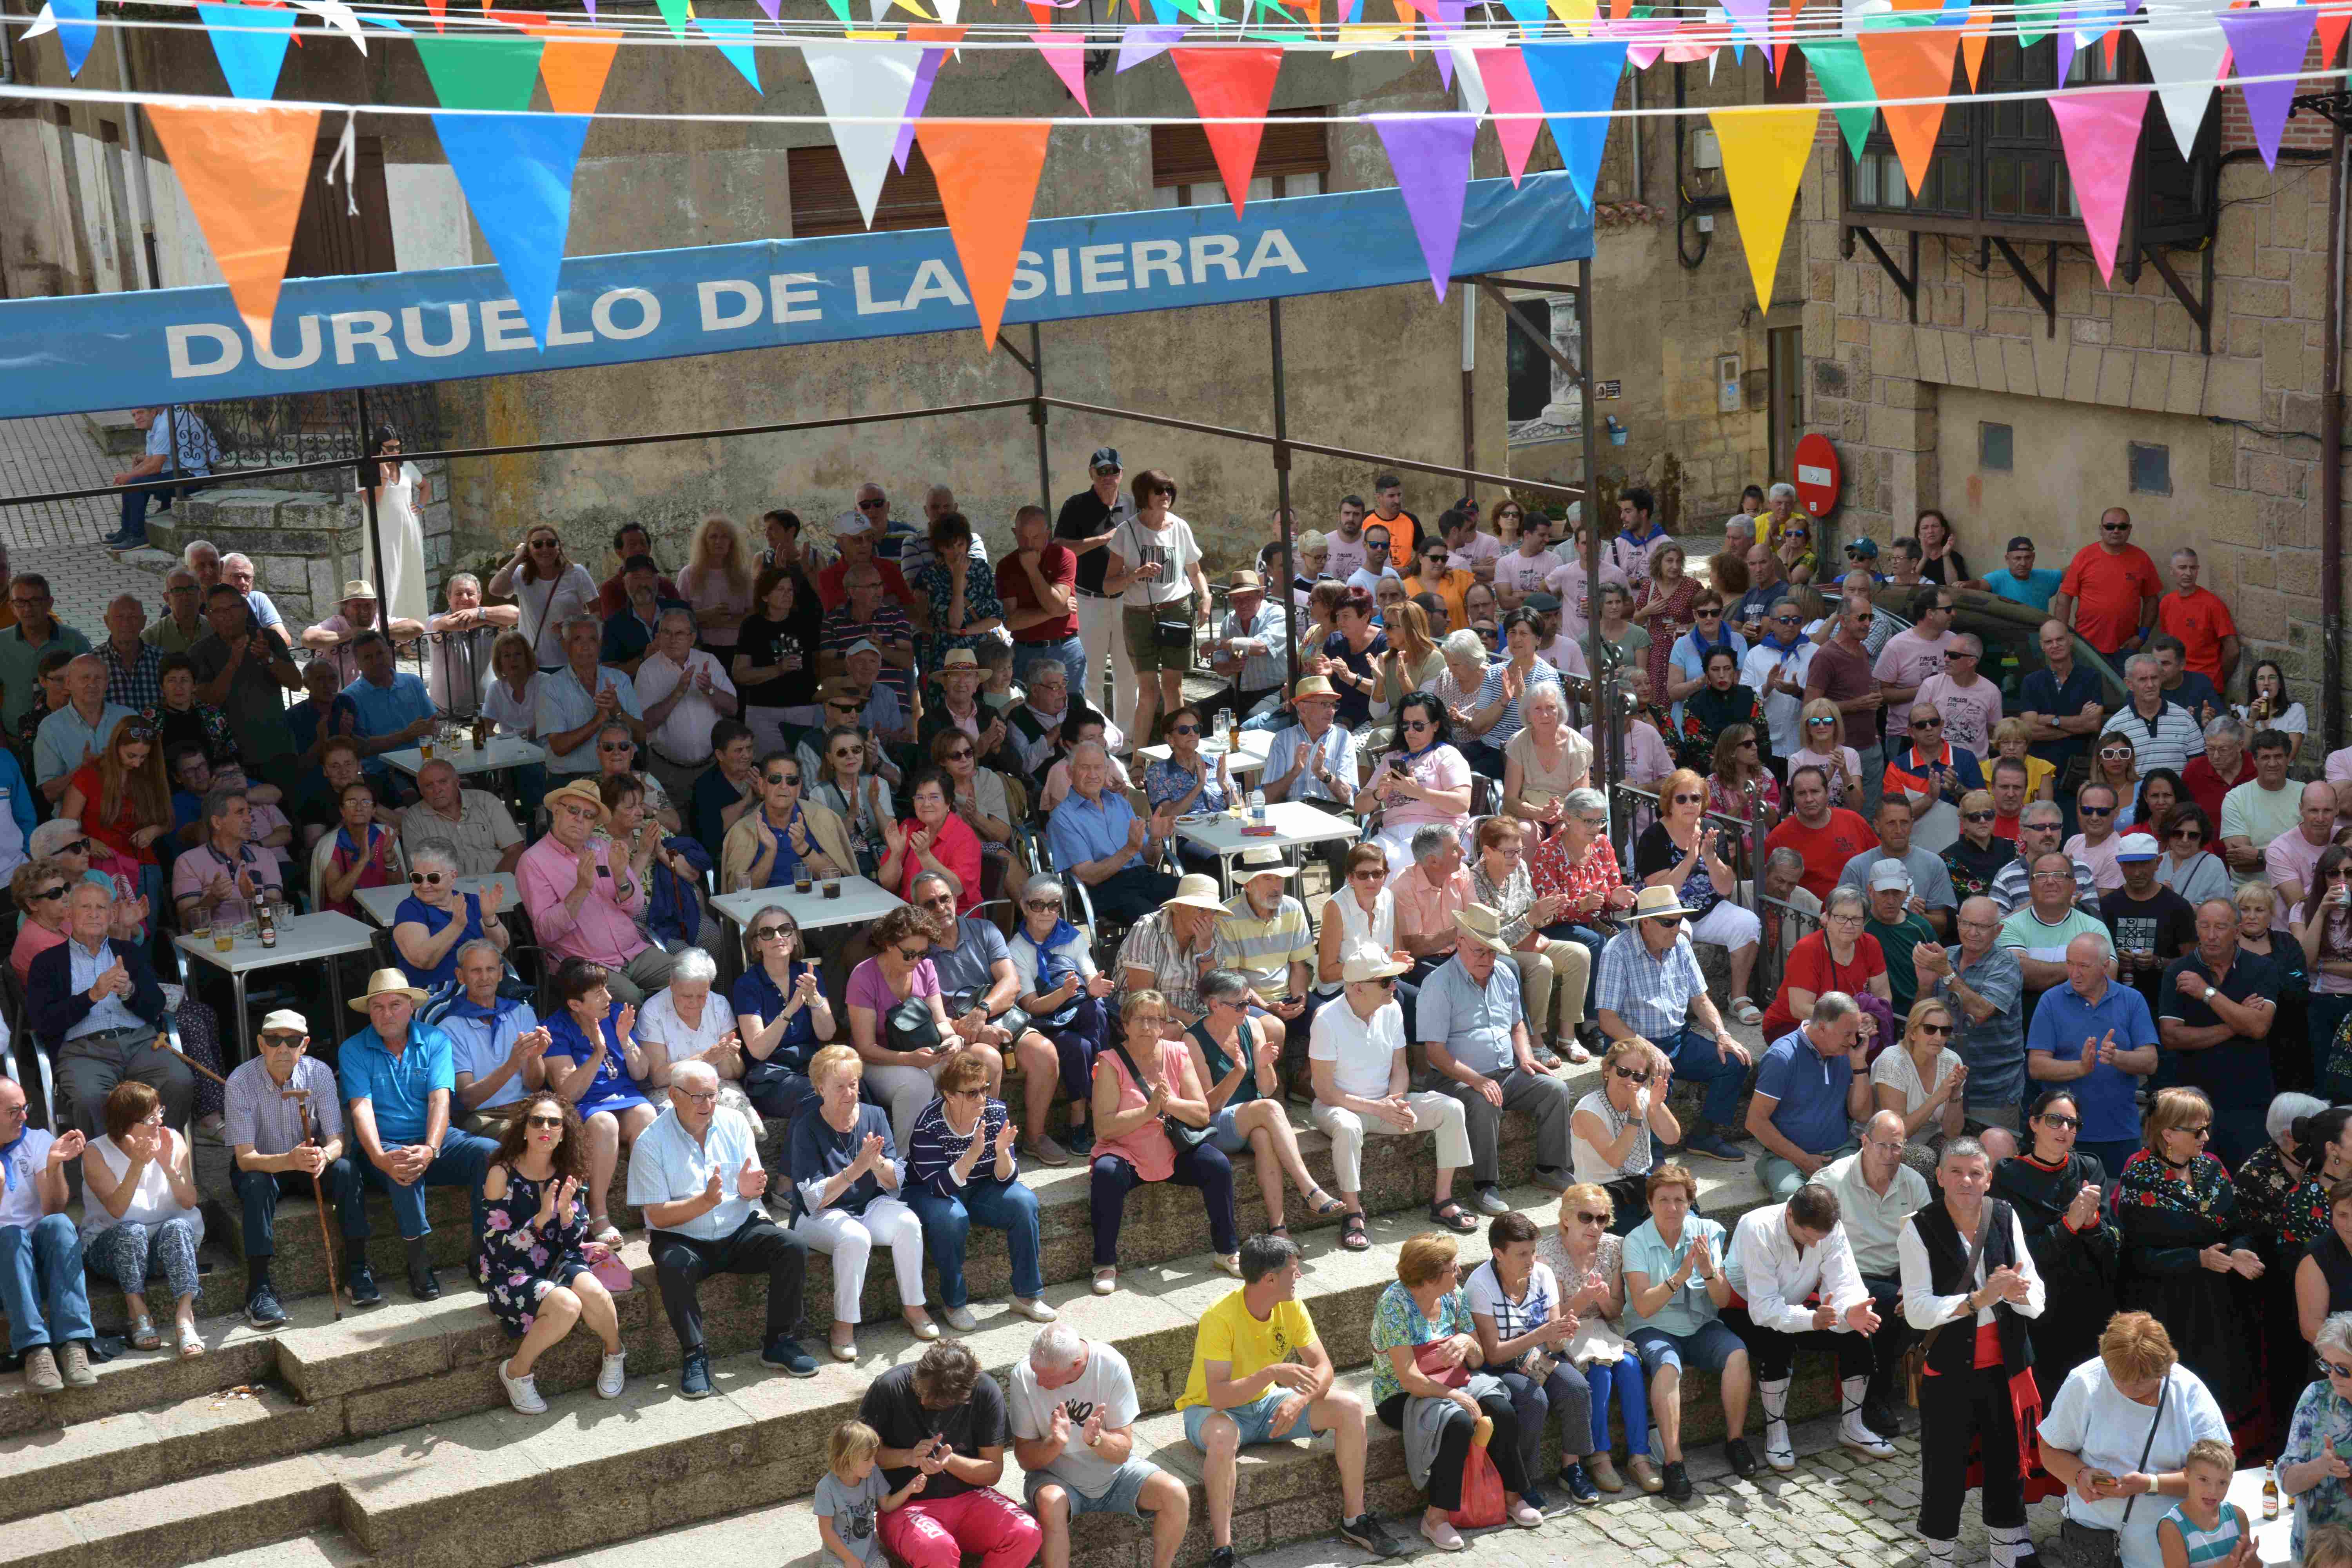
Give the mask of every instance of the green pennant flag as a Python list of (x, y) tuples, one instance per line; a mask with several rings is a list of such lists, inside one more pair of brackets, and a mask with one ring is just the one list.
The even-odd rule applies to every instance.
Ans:
[(658, 10), (674, 36), (681, 39), (685, 37), (688, 16), (690, 0), (656, 0)]
[(437, 34), (414, 33), (413, 40), (440, 103), (444, 108), (522, 111), (530, 110), (544, 40), (521, 35)]
[(1833, 111), (1852, 156), (1861, 159), (1877, 113), (1872, 106), (1877, 97), (1858, 42), (1843, 38), (1803, 41), (1799, 46), (1829, 101), (1844, 103)]
[(2021, 5), (2013, 16), (2018, 30), (2015, 41), (2020, 48), (2030, 47), (2048, 37), (2061, 18), (2063, 8), (2053, 4)]

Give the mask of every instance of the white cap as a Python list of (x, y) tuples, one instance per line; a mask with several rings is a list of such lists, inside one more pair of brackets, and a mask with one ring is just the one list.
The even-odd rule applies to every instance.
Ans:
[(854, 510), (836, 516), (832, 531), (836, 539), (864, 536), (869, 532), (869, 525), (862, 514)]
[(1900, 860), (1884, 859), (1874, 864), (1868, 879), (1871, 891), (1886, 890), (1897, 890), (1907, 893), (1913, 890), (1913, 881), (1906, 868)]

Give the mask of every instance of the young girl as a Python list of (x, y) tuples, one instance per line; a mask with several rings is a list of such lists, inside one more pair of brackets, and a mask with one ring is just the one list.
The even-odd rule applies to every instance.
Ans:
[(2021, 761), (2027, 769), (2027, 800), (2054, 800), (2054, 764), (2030, 754), (2031, 728), (2023, 718), (2011, 717), (1997, 724), (1992, 731), (1993, 756), (1985, 762), (1986, 777), (1990, 778), (1992, 763), (2000, 758), (2008, 757)]
[(814, 1489), (813, 1509), (819, 1519), (822, 1545), (846, 1568), (884, 1568), (886, 1561), (880, 1539), (878, 1515), (896, 1510), (924, 1489), (928, 1477), (919, 1469), (898, 1491), (888, 1491), (876, 1462), (881, 1440), (873, 1427), (853, 1419), (836, 1426), (829, 1441), (829, 1468)]
[(2188, 1496), (2167, 1510), (2158, 1525), (2157, 1536), (2165, 1568), (2233, 1568), (2249, 1560), (2260, 1562), (2252, 1552), (2252, 1532), (2243, 1510), (2224, 1500), (2235, 1467), (2235, 1454), (2229, 1442), (2207, 1437), (2190, 1447), (2183, 1465)]

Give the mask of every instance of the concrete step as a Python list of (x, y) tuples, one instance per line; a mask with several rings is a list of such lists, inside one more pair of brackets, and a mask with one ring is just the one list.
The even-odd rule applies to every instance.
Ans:
[(305, 1455), (176, 1481), (26, 1517), (0, 1534), (0, 1563), (12, 1568), (84, 1568), (102, 1561), (113, 1568), (170, 1568), (285, 1541), (333, 1522), (339, 1497), (335, 1478), (316, 1458)]

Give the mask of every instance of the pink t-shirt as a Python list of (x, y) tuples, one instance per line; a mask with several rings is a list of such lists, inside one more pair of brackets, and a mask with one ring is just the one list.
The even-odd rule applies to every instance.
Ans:
[(1507, 587), (1523, 595), (1539, 590), (1551, 574), (1559, 569), (1561, 563), (1549, 550), (1541, 550), (1530, 558), (1516, 548), (1496, 557), (1493, 581), (1498, 590)]
[[(1538, 651), (1538, 657), (1564, 675), (1589, 677), (1589, 666), (1581, 644), (1573, 640), (1564, 623), (1560, 635)], [(1578, 635), (1582, 635), (1583, 628), (1579, 628)]]
[[(1884, 685), (1917, 687), (1944, 668), (1946, 649), (1953, 634), (1947, 632), (1932, 639), (1915, 626), (1892, 637), (1885, 645), (1872, 670), (1873, 677)], [(1886, 708), (1886, 733), (1890, 739), (1908, 736), (1908, 710), (1912, 703), (1889, 703)]]
[(2069, 838), (2063, 846), (2064, 851), (2092, 868), (2095, 887), (2102, 893), (2118, 890), (2125, 883), (2116, 856), (2126, 835), (2111, 832), (2106, 838), (2096, 846), (2089, 844), (2084, 836), (2078, 834)]
[(1501, 552), (1501, 541), (1494, 535), (1480, 531), (1474, 533), (1465, 549), (1449, 549), (1448, 565), (1452, 568), (1475, 572), (1479, 563), (1497, 562)]
[(1363, 568), (1368, 559), (1360, 530), (1356, 539), (1349, 541), (1334, 529), (1326, 534), (1328, 549), (1325, 570), (1326, 574), (1343, 583), (1355, 572)]
[[(2352, 784), (2352, 746), (2330, 753), (2325, 761), (2324, 779), (2333, 784)], [(2347, 816), (2339, 811), (2338, 826), (2352, 826), (2352, 816)]]
[[(1472, 772), (1461, 752), (1449, 744), (1434, 745), (1410, 762), (1411, 775), (1423, 787), (1433, 790), (1458, 790), (1469, 785)], [(1390, 828), (1429, 822), (1462, 826), (1467, 823), (1466, 813), (1449, 811), (1422, 799), (1396, 799), (1384, 809), (1384, 823)], [(1381, 758), (1380, 768), (1387, 770), (1390, 758), (1405, 754), (1393, 751)]]
[(1945, 720), (1944, 740), (1972, 753), (1982, 763), (1988, 759), (1990, 733), (2002, 719), (2002, 703), (1999, 685), (1980, 676), (1966, 689), (1955, 684), (1948, 673), (1937, 673), (1923, 683), (1914, 702), (1932, 702)]
[[(1558, 567), (1547, 579), (1547, 588), (1561, 600), (1561, 625), (1563, 633), (1575, 637), (1581, 637), (1592, 611), (1584, 564), (1580, 556)], [(1599, 580), (1601, 584), (1614, 583), (1631, 589), (1631, 583), (1625, 572), (1604, 557), (1600, 566)]]
[(67, 941), (63, 931), (50, 931), (35, 921), (26, 919), (20, 925), (8, 960), (21, 983), (28, 982), (30, 963), (42, 952)]
[(877, 958), (869, 958), (860, 963), (852, 973), (845, 989), (845, 1001), (849, 1006), (866, 1008), (882, 1017), (902, 1000), (940, 994), (940, 988), (934, 963), (927, 958), (917, 963), (910, 972), (908, 996), (902, 999), (894, 993)]
[[(2275, 893), (2292, 881), (2309, 892), (2316, 865), (2328, 845), (2311, 845), (2299, 826), (2273, 838), (2264, 852), (2264, 874)], [(2289, 912), (2284, 893), (2280, 891), (2273, 923), (2273, 930), (2286, 930)]]

